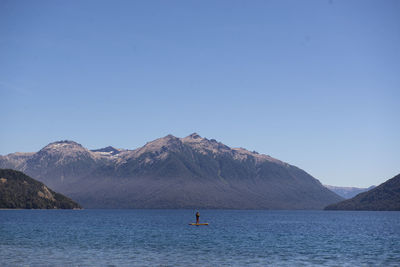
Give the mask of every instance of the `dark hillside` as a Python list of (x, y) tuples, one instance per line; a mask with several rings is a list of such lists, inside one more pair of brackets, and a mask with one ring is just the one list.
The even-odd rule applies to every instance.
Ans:
[(379, 211), (400, 210), (400, 174), (399, 174), (371, 190), (360, 194), (350, 199), (334, 204), (327, 206), (324, 210), (372, 210)]
[(77, 204), (70, 199), (47, 188), (44, 184), (33, 179), (21, 172), (9, 169), (0, 169), (0, 208), (15, 209), (65, 209), (82, 208)]

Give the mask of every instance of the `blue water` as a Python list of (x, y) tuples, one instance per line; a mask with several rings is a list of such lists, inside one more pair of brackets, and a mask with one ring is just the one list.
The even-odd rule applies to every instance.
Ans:
[(390, 266), (400, 266), (400, 212), (353, 212), (323, 211), (248, 211), (226, 210), (201, 210), (200, 222), (210, 222), (209, 226), (189, 226), (187, 223), (195, 221), (195, 211), (189, 210), (0, 210), (0, 266), (247, 266)]

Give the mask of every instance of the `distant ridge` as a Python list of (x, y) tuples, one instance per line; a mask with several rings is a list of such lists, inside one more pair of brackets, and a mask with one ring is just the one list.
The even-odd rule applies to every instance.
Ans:
[(368, 191), (376, 187), (374, 185), (367, 188), (349, 187), (342, 187), (338, 186), (324, 185), (326, 187), (330, 190), (342, 197), (346, 199), (349, 199), (359, 194), (360, 193)]
[(0, 208), (5, 209), (77, 209), (81, 208), (80, 205), (68, 198), (60, 194), (53, 191), (46, 186), (44, 184), (33, 179), (21, 172), (9, 169), (0, 169)]
[(358, 195), (350, 199), (334, 204), (332, 204), (326, 207), (325, 210), (372, 210), (379, 211), (400, 210), (400, 174), (399, 174), (378, 186), (366, 192), (358, 194)]
[(78, 201), (86, 208), (214, 208), (237, 209), (322, 209), (327, 205), (343, 199), (326, 188), (317, 180), (301, 169), (269, 156), (249, 151), (243, 148), (231, 148), (213, 139), (210, 140), (195, 133), (181, 139), (171, 135), (148, 142), (142, 147), (132, 150), (122, 150), (109, 147), (90, 151), (74, 141), (52, 142), (36, 153), (15, 153), (0, 157), (0, 167), (17, 169), (23, 171), (58, 191)]

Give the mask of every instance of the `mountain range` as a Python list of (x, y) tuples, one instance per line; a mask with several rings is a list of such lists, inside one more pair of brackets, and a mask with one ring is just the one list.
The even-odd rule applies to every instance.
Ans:
[(323, 186), (318, 180), (299, 168), (269, 156), (252, 152), (242, 148), (231, 148), (213, 139), (203, 138), (194, 133), (184, 138), (180, 138), (170, 135), (149, 142), (142, 147), (132, 150), (119, 149), (108, 147), (101, 149), (89, 150), (74, 141), (60, 141), (51, 143), (35, 153), (15, 153), (0, 157), (0, 168), (10, 168), (22, 171), (52, 188), (76, 200), (85, 208), (221, 208), (244, 209), (321, 209), (329, 204), (339, 202), (343, 199)]
[(349, 199), (359, 194), (360, 193), (368, 191), (376, 187), (374, 185), (367, 188), (349, 187), (342, 187), (338, 186), (324, 185), (326, 187), (330, 190), (342, 197), (346, 199)]

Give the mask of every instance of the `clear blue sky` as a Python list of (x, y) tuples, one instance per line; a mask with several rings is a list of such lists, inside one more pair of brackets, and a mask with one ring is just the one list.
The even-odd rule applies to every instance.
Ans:
[(195, 131), (206, 138), (214, 138), (232, 147), (241, 147), (267, 154), (302, 168), (325, 184), (348, 186), (367, 186), (380, 183), (400, 172), (400, 109), (400, 1), (377, 0), (307, 1), (106, 1), (91, 0), (75, 1), (11, 1), (0, 0), (0, 92), (1, 108), (0, 155), (20, 151), (37, 151), (50, 142), (67, 139), (76, 141), (91, 149), (110, 145), (121, 148), (135, 149), (154, 139), (168, 134), (183, 137)]

